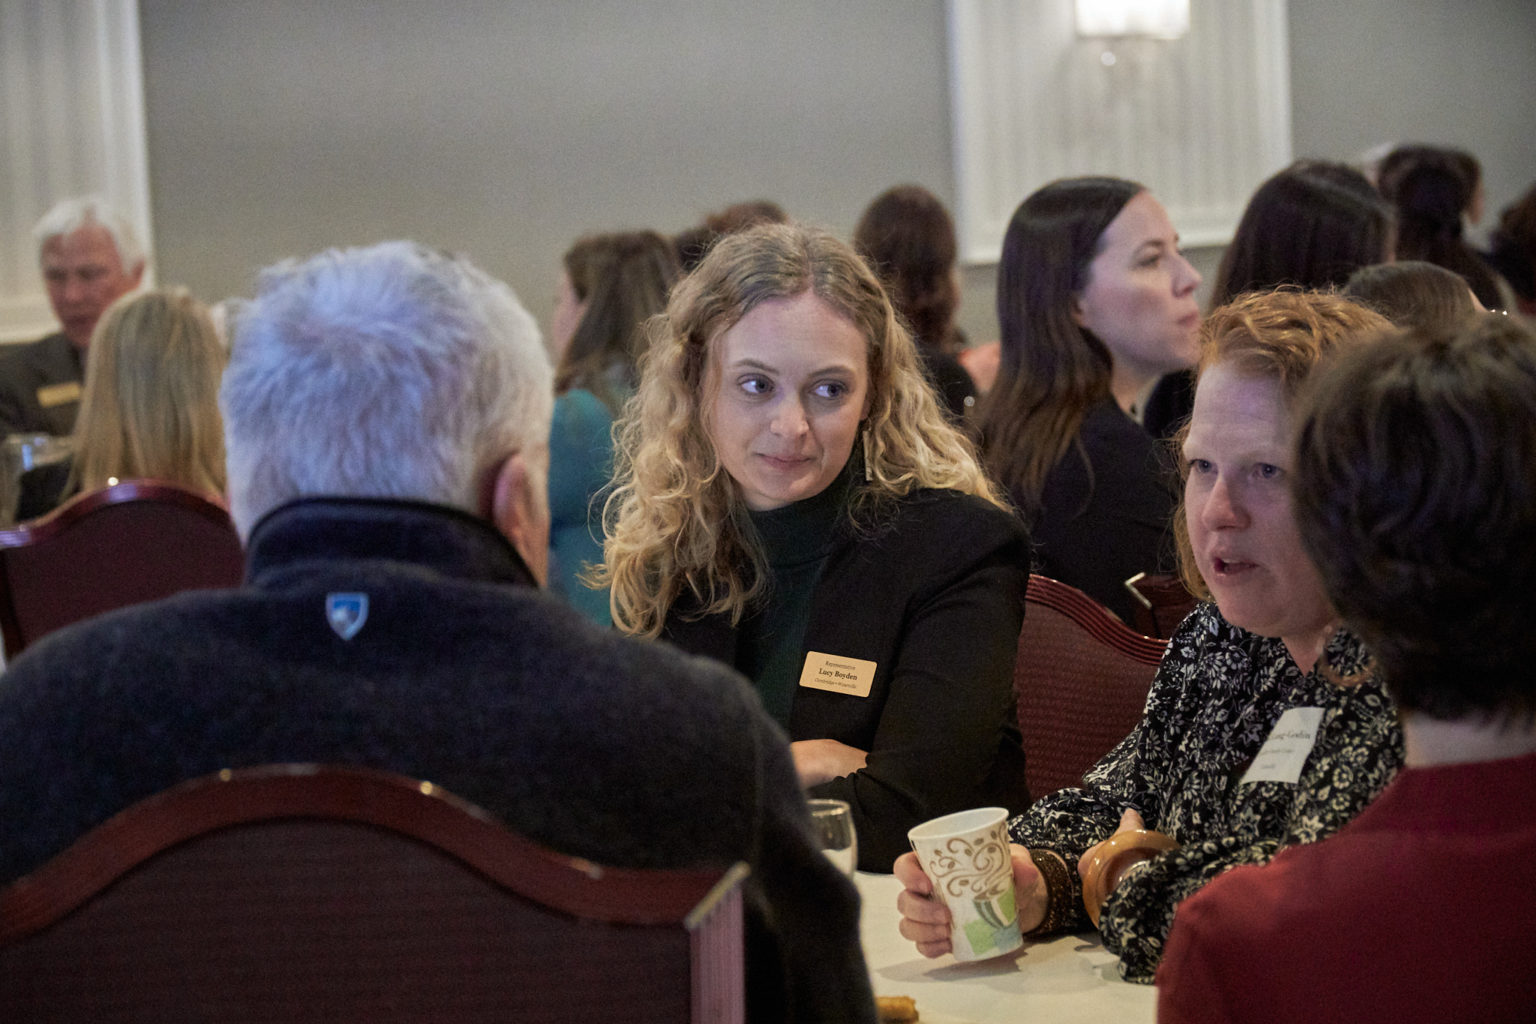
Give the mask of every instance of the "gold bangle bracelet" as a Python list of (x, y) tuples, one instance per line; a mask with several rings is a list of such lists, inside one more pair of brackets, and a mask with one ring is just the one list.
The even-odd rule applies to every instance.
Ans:
[(1085, 908), (1094, 925), (1098, 926), (1103, 906), (1126, 870), (1136, 863), (1152, 859), (1163, 852), (1178, 848), (1179, 844), (1165, 833), (1139, 829), (1118, 832), (1099, 845), (1082, 878), (1082, 896)]

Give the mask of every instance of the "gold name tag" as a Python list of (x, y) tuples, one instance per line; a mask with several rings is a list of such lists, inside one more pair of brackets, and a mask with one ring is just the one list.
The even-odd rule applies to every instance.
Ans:
[(39, 387), (36, 392), (36, 397), (40, 406), (44, 408), (51, 408), (70, 403), (79, 401), (82, 393), (81, 383), (73, 381)]
[(874, 662), (808, 651), (800, 680), (800, 686), (867, 698), (871, 691), (877, 666)]

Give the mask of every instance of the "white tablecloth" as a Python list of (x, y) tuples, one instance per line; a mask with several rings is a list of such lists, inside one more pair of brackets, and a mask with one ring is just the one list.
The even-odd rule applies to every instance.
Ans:
[(901, 887), (892, 875), (859, 873), (855, 880), (863, 898), (861, 936), (875, 994), (913, 996), (923, 1024), (1091, 1024), (1153, 1022), (1155, 1017), (1155, 988), (1132, 984), (1119, 980), (1114, 957), (1103, 949), (1096, 935), (1066, 935), (1026, 945), (1014, 954), (975, 963), (959, 963), (950, 956), (929, 960), (896, 930), (900, 919), (894, 903)]

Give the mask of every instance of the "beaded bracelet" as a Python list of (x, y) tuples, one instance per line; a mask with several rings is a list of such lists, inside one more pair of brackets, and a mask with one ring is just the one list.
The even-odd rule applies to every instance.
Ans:
[(1046, 887), (1047, 897), (1047, 912), (1041, 923), (1024, 934), (1027, 939), (1049, 934), (1064, 928), (1070, 920), (1074, 902), (1073, 886), (1069, 869), (1064, 859), (1054, 851), (1041, 849), (1030, 849), (1030, 856)]

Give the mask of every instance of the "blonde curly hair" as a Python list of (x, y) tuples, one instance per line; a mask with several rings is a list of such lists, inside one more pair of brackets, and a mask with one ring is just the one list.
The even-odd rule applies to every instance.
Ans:
[(719, 380), (716, 340), (762, 302), (799, 296), (808, 290), (858, 328), (867, 340), (870, 407), (863, 428), (863, 472), (851, 474), (848, 513), (856, 528), (875, 529), (891, 500), (920, 488), (947, 488), (975, 495), (1006, 508), (1005, 500), (980, 467), (972, 443), (945, 417), (923, 375), (915, 346), (875, 275), (850, 246), (823, 230), (792, 224), (765, 225), (718, 240), (697, 268), (676, 286), (665, 311), (649, 322), (650, 345), (640, 364), (641, 381), (616, 428), (615, 489), (605, 505), (605, 561), (590, 574), (589, 583), (610, 587), (613, 621), (627, 634), (658, 636), (670, 607), (687, 590), (701, 605), (703, 614), (727, 613), (738, 623), (763, 589), (766, 574), (762, 553), (738, 485), (724, 469), (713, 445), (706, 416)]

